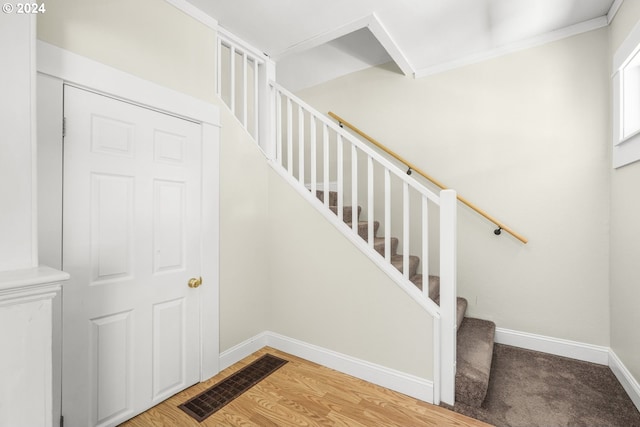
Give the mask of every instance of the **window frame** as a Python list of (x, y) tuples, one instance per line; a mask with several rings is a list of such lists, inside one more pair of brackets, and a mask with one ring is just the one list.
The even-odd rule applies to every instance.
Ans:
[[(612, 167), (618, 168), (640, 160), (640, 23), (638, 23), (629, 34), (613, 55), (612, 72)], [(630, 124), (624, 120), (629, 114), (628, 108), (635, 108), (633, 113), (638, 115), (632, 130), (626, 128)], [(636, 73), (634, 85), (631, 80), (631, 72)], [(626, 97), (634, 95), (632, 102)], [(630, 90), (636, 88), (635, 93)]]

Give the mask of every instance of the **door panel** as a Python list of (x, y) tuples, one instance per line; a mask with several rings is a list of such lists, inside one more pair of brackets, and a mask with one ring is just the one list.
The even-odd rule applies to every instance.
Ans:
[(197, 124), (73, 87), (65, 86), (65, 113), (67, 134), (64, 141), (63, 268), (73, 276), (64, 290), (63, 329), (63, 414), (69, 426), (107, 426), (116, 425), (198, 381), (200, 366), (200, 289), (188, 288), (189, 278), (201, 276), (201, 130)]
[(181, 343), (180, 348), (185, 349), (185, 329), (186, 325), (185, 300), (181, 299), (154, 304), (153, 311), (153, 402), (161, 401), (170, 396), (175, 389), (185, 382), (183, 366), (184, 351), (174, 351), (175, 343)]
[(133, 412), (132, 399), (132, 359), (133, 355), (131, 338), (132, 334), (132, 311), (128, 311), (90, 320), (91, 324), (90, 339), (90, 355), (91, 388), (100, 398), (93, 400), (92, 412), (96, 414), (97, 424), (107, 423), (110, 419), (117, 419), (122, 415)]

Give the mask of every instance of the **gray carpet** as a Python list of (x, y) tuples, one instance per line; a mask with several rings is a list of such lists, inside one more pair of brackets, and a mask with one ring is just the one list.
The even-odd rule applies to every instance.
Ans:
[(457, 403), (454, 410), (477, 419), (502, 427), (558, 427), (573, 426), (596, 427), (640, 427), (640, 414), (624, 390), (608, 367), (503, 345), (495, 344), (491, 375), (487, 396), (481, 408), (474, 408)]
[(492, 354), (494, 345), (495, 323), (488, 321), (469, 317), (465, 317), (457, 333), (457, 357), (456, 388), (455, 397), (456, 401), (475, 407), (480, 407), (485, 399), (488, 389), (492, 372)]

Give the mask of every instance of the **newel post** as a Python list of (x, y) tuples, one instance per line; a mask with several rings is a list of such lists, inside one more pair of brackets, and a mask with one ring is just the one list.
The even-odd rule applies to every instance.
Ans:
[(440, 220), (440, 308), (441, 312), (440, 325), (440, 365), (441, 369), (440, 376), (440, 397), (443, 402), (451, 405), (455, 403), (456, 346), (457, 327), (456, 322), (456, 298), (457, 292), (456, 288), (457, 272), (457, 193), (453, 190), (442, 190), (440, 194), (441, 205)]

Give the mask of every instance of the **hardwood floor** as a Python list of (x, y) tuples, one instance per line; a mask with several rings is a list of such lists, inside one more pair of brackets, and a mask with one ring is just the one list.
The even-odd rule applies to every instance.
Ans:
[[(487, 424), (349, 376), (269, 347), (266, 347), (228, 368), (208, 381), (193, 386), (121, 425), (125, 427), (216, 426), (257, 426), (262, 427), (279, 426), (342, 426), (346, 427), (393, 426), (405, 427), (442, 426), (483, 427)], [(195, 420), (181, 410), (178, 405), (210, 387), (261, 356), (268, 353), (290, 361), (288, 363), (201, 423)]]

